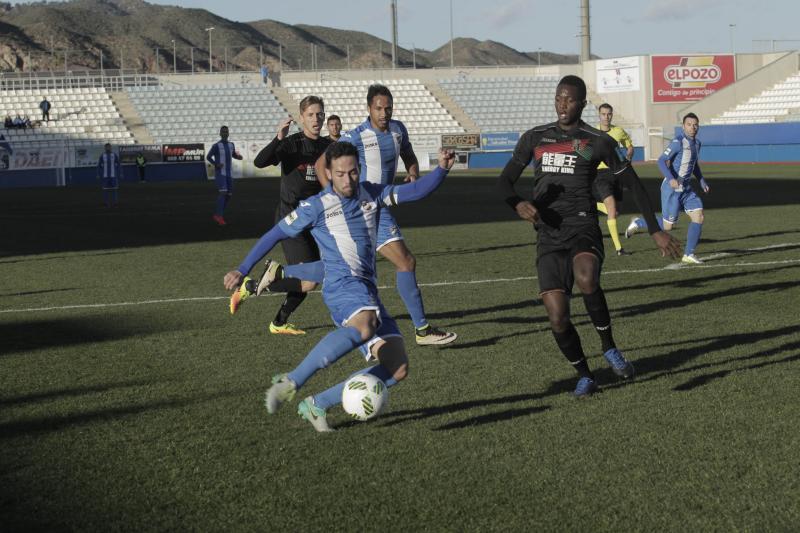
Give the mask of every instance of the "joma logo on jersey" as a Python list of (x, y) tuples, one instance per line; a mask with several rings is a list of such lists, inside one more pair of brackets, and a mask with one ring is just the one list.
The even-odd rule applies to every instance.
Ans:
[(575, 168), (577, 161), (577, 156), (572, 154), (544, 152), (541, 161), (542, 162), (541, 171), (544, 172), (574, 174)]
[(341, 210), (340, 208), (326, 214), (326, 219), (329, 219), (336, 216), (344, 214), (343, 213), (342, 208)]
[(379, 146), (378, 142), (376, 141), (373, 142), (364, 144), (364, 148), (365, 150), (369, 149), (378, 148)]

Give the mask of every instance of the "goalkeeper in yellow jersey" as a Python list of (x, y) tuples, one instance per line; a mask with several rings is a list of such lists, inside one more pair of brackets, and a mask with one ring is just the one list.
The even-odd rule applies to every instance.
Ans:
[[(622, 256), (631, 254), (622, 248), (617, 229), (618, 204), (622, 202), (623, 196), (623, 188), (617, 176), (613, 174), (605, 164), (601, 163), (598, 167), (598, 173), (593, 185), (592, 191), (597, 202), (597, 210), (607, 215), (607, 224), (617, 255)], [(615, 140), (620, 148), (625, 150), (625, 159), (631, 161), (634, 151), (633, 144), (629, 135), (620, 127), (612, 125), (613, 113), (613, 107), (607, 103), (603, 103), (599, 108), (600, 123), (598, 129), (605, 132)]]

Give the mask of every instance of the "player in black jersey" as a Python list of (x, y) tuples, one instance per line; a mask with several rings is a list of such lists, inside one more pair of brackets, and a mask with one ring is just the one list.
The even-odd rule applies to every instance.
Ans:
[[(627, 161), (623, 162), (616, 152), (617, 143), (607, 134), (589, 126), (580, 119), (586, 103), (586, 85), (578, 76), (564, 76), (557, 86), (555, 100), (557, 122), (533, 128), (523, 134), (499, 179), (498, 186), (506, 202), (522, 219), (532, 223), (538, 233), (537, 252), (537, 266), (541, 297), (547, 311), (552, 331), (559, 348), (581, 376), (574, 393), (578, 397), (588, 396), (597, 391), (595, 378), (588, 366), (578, 334), (570, 320), (569, 300), (574, 283), (580, 289), (589, 315), (601, 339), (604, 356), (618, 376), (629, 379), (633, 376), (634, 369), (617, 348), (613, 340), (609, 311), (604, 294), (599, 284), (599, 275), (604, 257), (602, 236), (598, 223), (596, 203), (592, 193), (592, 186), (600, 162), (604, 162), (632, 193), (650, 228), (658, 230), (650, 201), (640, 180)], [(513, 188), (525, 168), (532, 160), (534, 165), (534, 189), (530, 200), (522, 199)], [(679, 243), (663, 231), (650, 231), (663, 256), (680, 257)]]
[[(314, 163), (332, 142), (329, 138), (319, 136), (325, 116), (323, 99), (312, 95), (302, 99), (299, 104), (301, 132), (287, 135), (293, 119), (287, 118), (279, 124), (276, 137), (255, 157), (254, 165), (259, 168), (280, 164), (282, 171), (280, 198), (275, 214), (275, 223), (295, 210), (301, 201), (315, 195), (322, 190), (316, 175)], [(288, 322), (289, 316), (304, 300), (307, 292), (315, 288), (317, 283), (291, 278), (285, 278), (269, 287), (274, 292), (288, 292), (275, 318), (269, 325), (269, 332), (276, 334), (301, 335), (306, 332)], [(281, 242), (288, 265), (320, 261), (319, 247), (307, 229), (298, 236)], [(230, 310), (233, 315), (243, 301), (256, 293), (257, 283), (246, 277), (239, 289), (231, 296)]]

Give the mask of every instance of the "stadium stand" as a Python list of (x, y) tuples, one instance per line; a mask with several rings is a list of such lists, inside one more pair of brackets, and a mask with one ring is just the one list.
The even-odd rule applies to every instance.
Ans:
[(220, 126), (227, 125), (231, 130), (232, 139), (271, 139), (274, 135), (276, 125), (287, 113), (272, 93), (263, 86), (222, 85), (188, 85), (153, 87), (130, 87), (126, 89), (130, 99), (156, 143), (197, 142), (217, 139)]
[(797, 73), (739, 105), (733, 109), (725, 112), (719, 117), (711, 118), (711, 124), (735, 124), (768, 123), (783, 121), (800, 121), (800, 73)]
[[(421, 134), (464, 133), (464, 129), (447, 111), (418, 79), (392, 79), (388, 80), (335, 80), (286, 82), (286, 88), (297, 103), (306, 95), (314, 94), (324, 98), (327, 115), (335, 114), (340, 116), (345, 130), (353, 128), (365, 120), (367, 115), (366, 104), (366, 96), (369, 85), (379, 83), (386, 85), (392, 92), (394, 99), (394, 107), (393, 118), (402, 121), (408, 130), (411, 137)], [(323, 132), (327, 136), (327, 128)]]
[[(113, 144), (135, 144), (134, 137), (127, 127), (106, 90), (101, 87), (49, 89), (45, 91), (28, 89), (16, 89), (0, 91), (0, 111), (13, 117), (17, 114), (26, 115), (30, 118), (33, 127), (22, 129), (2, 129), (4, 136), (10, 141), (32, 143), (42, 146), (69, 144), (73, 145), (102, 144), (109, 142)], [(49, 122), (42, 122), (39, 105), (45, 95), (52, 104)]]
[[(478, 77), (447, 79), (439, 79), (438, 83), (484, 132), (492, 132), (525, 131), (536, 125), (552, 122), (556, 120), (553, 102), (553, 97), (559, 78), (551, 76), (529, 77)], [(589, 102), (583, 114), (584, 122), (595, 125), (599, 120), (596, 107)]]

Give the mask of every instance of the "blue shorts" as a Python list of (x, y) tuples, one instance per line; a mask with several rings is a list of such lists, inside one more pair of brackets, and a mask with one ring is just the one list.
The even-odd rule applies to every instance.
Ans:
[(362, 278), (348, 277), (331, 281), (326, 280), (322, 293), (323, 298), (331, 313), (332, 318), (337, 327), (345, 327), (348, 320), (358, 313), (365, 310), (373, 310), (378, 316), (379, 324), (375, 334), (370, 340), (358, 347), (367, 360), (371, 359), (370, 348), (377, 342), (388, 338), (401, 336), (399, 329), (395, 321), (388, 313), (379, 299), (376, 286), (371, 282)]
[(703, 209), (703, 205), (702, 201), (689, 184), (685, 185), (682, 191), (676, 190), (672, 188), (667, 180), (663, 180), (661, 187), (661, 199), (662, 219), (666, 222), (673, 224), (677, 222), (681, 209), (687, 213), (698, 210)]
[(403, 238), (400, 229), (388, 208), (384, 208), (380, 210), (377, 234), (377, 243), (376, 250), (387, 244), (394, 241), (403, 240)]
[(233, 185), (233, 181), (232, 177), (228, 177), (216, 175), (215, 180), (219, 192), (232, 193)]
[(102, 190), (114, 190), (118, 189), (118, 178), (114, 177), (109, 178), (101, 178), (102, 184)]

